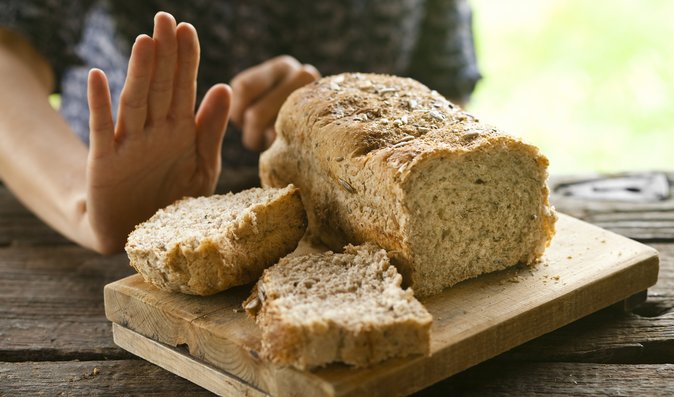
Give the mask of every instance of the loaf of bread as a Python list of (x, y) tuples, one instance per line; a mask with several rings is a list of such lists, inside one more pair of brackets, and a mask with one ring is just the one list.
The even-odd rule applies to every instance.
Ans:
[(342, 255), (331, 252), (287, 257), (265, 271), (244, 306), (248, 313), (254, 316), (262, 331), (262, 358), (303, 369), (322, 366), (332, 362), (340, 362), (360, 367), (370, 365), (392, 357), (399, 357), (414, 354), (428, 354), (430, 350), (430, 328), (433, 318), (414, 297), (411, 289), (404, 290), (400, 287), (402, 278), (390, 263), (385, 251), (372, 244), (359, 246), (347, 246)]
[(125, 248), (131, 264), (146, 280), (161, 289), (199, 295), (210, 295), (231, 287), (252, 282), (258, 279), (265, 268), (275, 263), (282, 257), (294, 250), (306, 230), (306, 216), (297, 188), (291, 185), (283, 188), (254, 188), (236, 194), (214, 195), (209, 197), (185, 198), (159, 211), (147, 221), (137, 226), (129, 236)]
[(371, 74), (343, 74), (324, 78), (293, 93), (283, 105), (276, 122), (277, 139), (260, 159), (260, 173), (263, 186), (284, 186), (290, 182), (299, 187), (308, 216), (310, 231), (335, 251), (347, 243), (375, 242), (391, 253), (393, 262), (417, 295), (430, 295), (465, 279), (520, 263), (531, 264), (542, 255), (554, 232), (555, 214), (548, 202), (547, 173), (548, 160), (536, 148), (479, 121), (455, 106), (436, 92), (411, 79)]

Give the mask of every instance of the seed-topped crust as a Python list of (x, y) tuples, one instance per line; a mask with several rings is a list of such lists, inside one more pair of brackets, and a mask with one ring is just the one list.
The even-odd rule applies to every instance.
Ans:
[(393, 261), (406, 280), (420, 296), (433, 294), (470, 277), (521, 263), (531, 264), (542, 255), (554, 232), (555, 214), (548, 202), (547, 173), (548, 161), (537, 148), (481, 122), (432, 90), (411, 79), (385, 75), (355, 73), (326, 77), (293, 93), (283, 105), (276, 122), (277, 140), (260, 158), (260, 175), (263, 186), (283, 186), (290, 182), (300, 187), (307, 212), (310, 232), (335, 251), (348, 243), (358, 244), (373, 241), (394, 254)]

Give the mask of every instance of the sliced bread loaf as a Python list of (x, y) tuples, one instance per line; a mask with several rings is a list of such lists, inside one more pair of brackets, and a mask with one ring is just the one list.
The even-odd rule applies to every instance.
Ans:
[(452, 104), (436, 92), (411, 79), (375, 74), (344, 74), (324, 78), (294, 92), (282, 106), (276, 122), (277, 140), (260, 158), (260, 174), (263, 186), (284, 186), (290, 182), (299, 187), (308, 215), (310, 231), (332, 249), (337, 250), (347, 243), (374, 242), (391, 253), (393, 262), (418, 296), (430, 295), (465, 279), (520, 263), (530, 264), (542, 255), (554, 232), (555, 213), (548, 202), (547, 173), (548, 161), (537, 148), (481, 122)]
[(400, 287), (402, 279), (390, 262), (386, 252), (371, 243), (360, 246), (347, 246), (342, 254), (326, 253), (287, 257), (265, 271), (244, 306), (248, 313), (256, 317), (256, 322), (262, 330), (262, 356), (274, 362), (291, 365), (301, 369), (317, 367), (333, 362), (341, 362), (360, 367), (370, 365), (389, 358), (417, 354), (428, 354), (430, 350), (430, 328), (433, 318), (414, 297), (411, 289), (404, 290)]
[(145, 279), (161, 289), (199, 295), (210, 295), (224, 290), (230, 287), (255, 281), (265, 268), (277, 262), (279, 258), (294, 250), (306, 230), (306, 216), (297, 187), (290, 185), (284, 188), (253, 188), (236, 194), (214, 195), (209, 197), (185, 198), (159, 211), (147, 221), (137, 226), (129, 236), (125, 249), (132, 265)]

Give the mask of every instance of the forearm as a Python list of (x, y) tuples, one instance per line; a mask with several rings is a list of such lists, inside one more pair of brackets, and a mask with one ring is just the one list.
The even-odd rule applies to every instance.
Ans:
[(63, 119), (49, 104), (47, 98), (48, 90), (41, 78), (14, 52), (0, 46), (0, 101), (0, 177), (12, 192), (32, 211), (49, 225), (70, 239), (84, 246), (99, 251), (104, 250), (92, 230), (87, 216), (86, 199), (86, 173), (87, 149), (73, 133)]

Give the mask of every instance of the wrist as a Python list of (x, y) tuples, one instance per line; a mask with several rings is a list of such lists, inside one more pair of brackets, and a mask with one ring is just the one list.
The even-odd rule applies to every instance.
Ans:
[(126, 241), (126, 233), (115, 231), (114, 228), (97, 219), (89, 209), (85, 199), (79, 199), (76, 204), (76, 209), (79, 218), (77, 222), (78, 226), (78, 236), (74, 239), (77, 243), (102, 255), (111, 255), (123, 251), (124, 245)]

